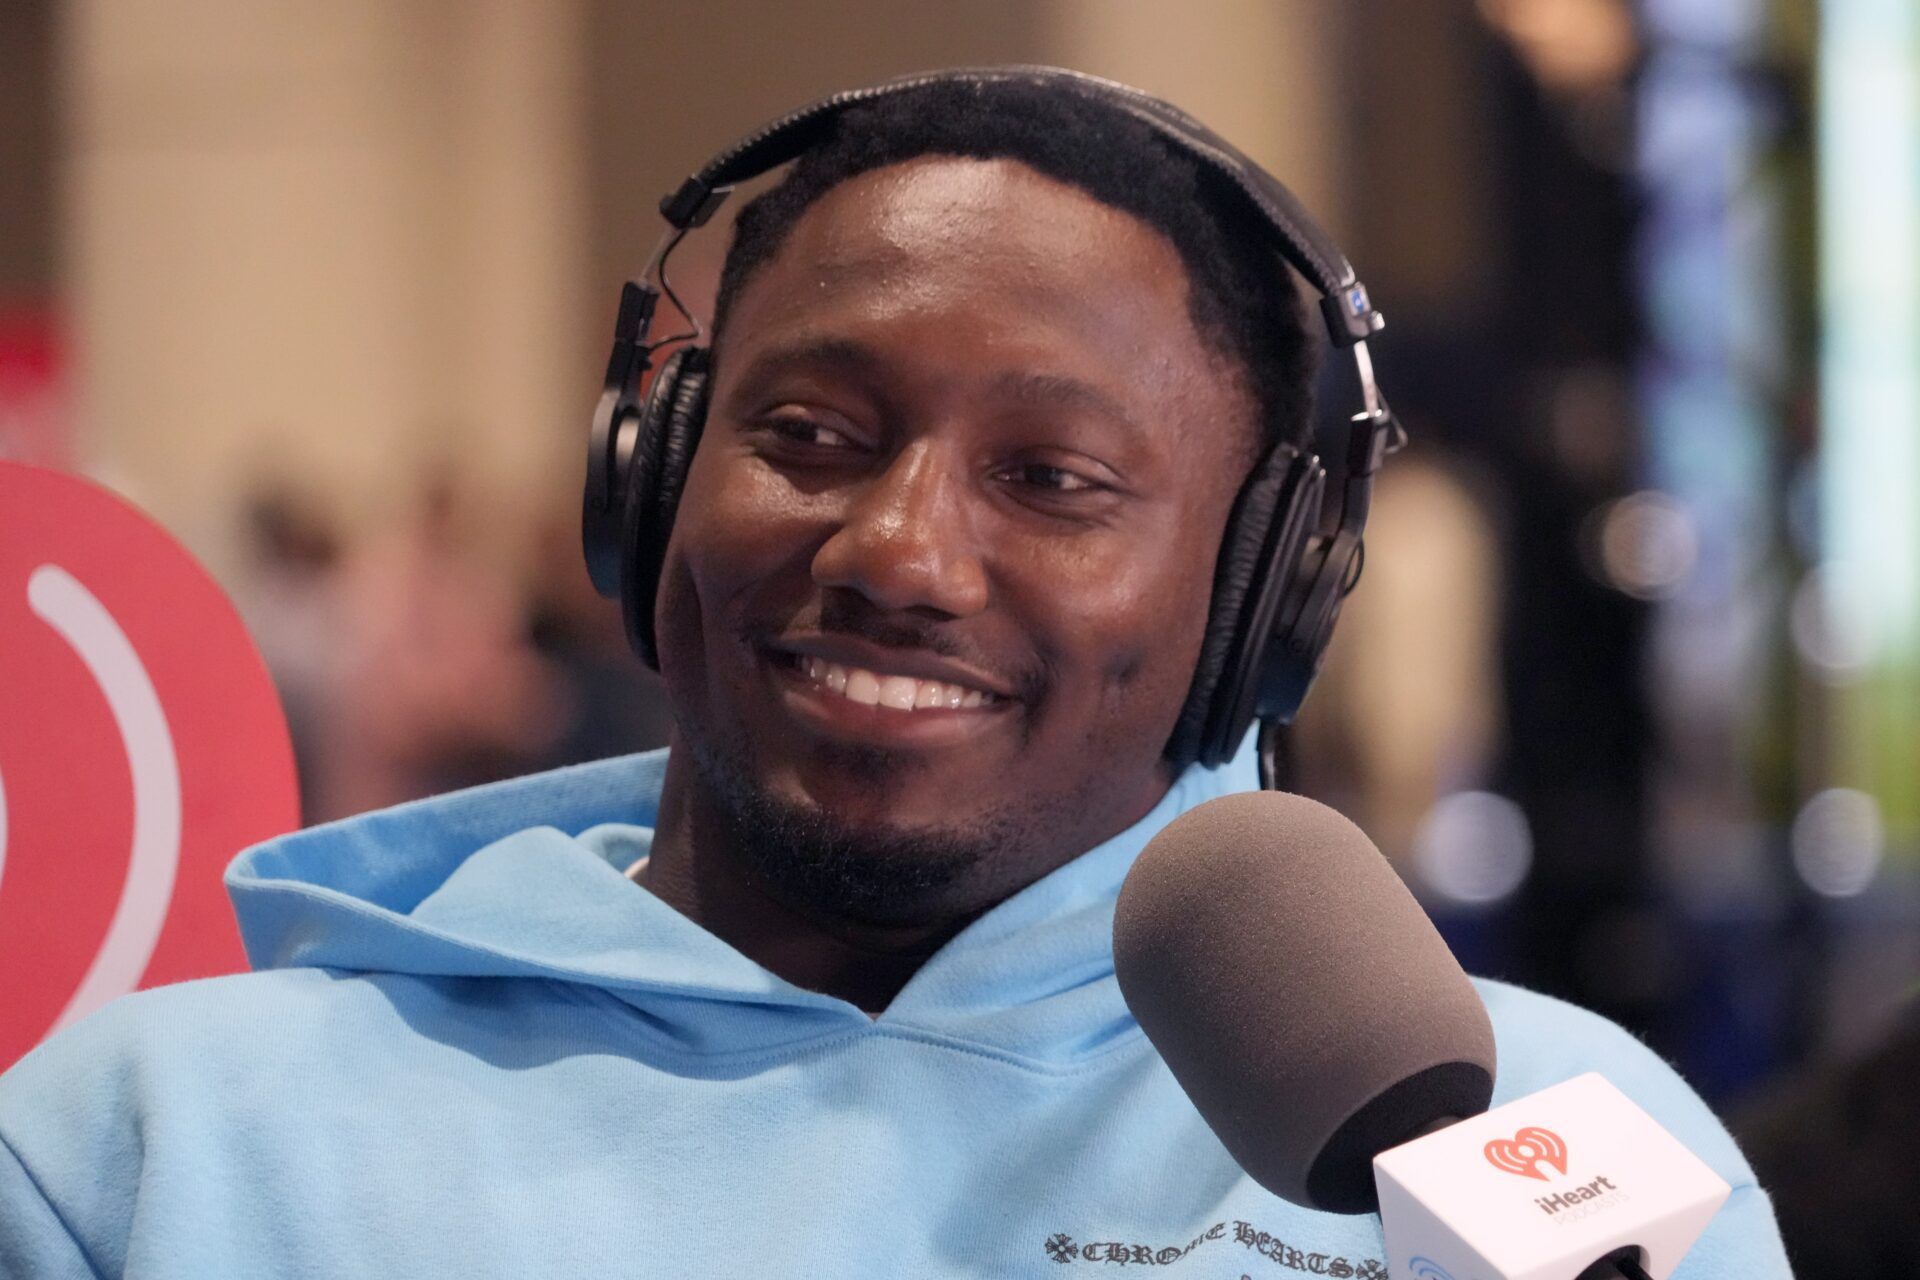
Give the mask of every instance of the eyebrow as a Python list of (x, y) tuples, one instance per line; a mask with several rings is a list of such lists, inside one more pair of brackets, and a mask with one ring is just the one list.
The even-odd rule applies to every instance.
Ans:
[(1024, 404), (1079, 409), (1095, 413), (1136, 436), (1143, 433), (1143, 428), (1115, 398), (1089, 383), (1066, 375), (1016, 370), (997, 374), (988, 385), (991, 393)]
[(820, 337), (802, 339), (774, 347), (755, 356), (743, 372), (743, 380), (751, 384), (784, 368), (806, 366), (856, 374), (879, 375), (885, 363), (877, 352), (864, 344), (846, 338)]
[[(986, 395), (1030, 406), (1077, 409), (1095, 413), (1134, 435), (1144, 434), (1144, 429), (1116, 398), (1092, 384), (1064, 374), (1025, 370), (1007, 370), (989, 378)], [(754, 358), (742, 378), (749, 385), (782, 368), (799, 365), (876, 378), (884, 376), (888, 362), (876, 350), (856, 340), (834, 336), (803, 339), (769, 349)]]

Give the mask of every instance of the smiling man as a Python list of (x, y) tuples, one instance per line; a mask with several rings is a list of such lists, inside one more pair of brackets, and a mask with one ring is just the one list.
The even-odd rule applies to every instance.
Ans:
[[(747, 211), (723, 284), (708, 420), (673, 533), (658, 608), (659, 652), (685, 750), (670, 756), (659, 830), (642, 882), (696, 921), (727, 911), (725, 936), (787, 978), (880, 1011), (925, 956), (982, 911), (1144, 817), (1172, 781), (1164, 746), (1193, 679), (1218, 545), (1237, 489), (1272, 429), (1296, 440), (1304, 428), (1306, 333), (1275, 266), (1237, 262), (1195, 208), (1161, 213), (1200, 245), (1214, 295), (1195, 301), (1179, 248), (1155, 225), (1018, 159), (924, 154), (927, 104), (892, 107), (898, 137), (858, 135), (804, 159), (790, 183)], [(1041, 148), (1041, 121), (1010, 112), (982, 123), (942, 112), (952, 146)], [(1280, 404), (1262, 405), (1248, 359), (1223, 330), (1234, 306), (1268, 328)], [(1048, 167), (1108, 179), (1092, 156), (1065, 156)], [(1126, 199), (1150, 217), (1180, 188)]]
[[(723, 278), (712, 352), (683, 358), (671, 397), (695, 447), (653, 589), (627, 600), (664, 675), (678, 726), (671, 750), (479, 789), (304, 832), (247, 852), (228, 878), (257, 973), (130, 996), (41, 1048), (0, 1084), (0, 1275), (1054, 1275), (1127, 1263), (1194, 1275), (1385, 1276), (1379, 1220), (1316, 1213), (1275, 1200), (1235, 1168), (1126, 1012), (1112, 974), (1113, 896), (1145, 841), (1185, 808), (1256, 783), (1249, 749), (1218, 769), (1194, 764), (1188, 727), (1226, 531), (1251, 470), (1306, 432), (1311, 345), (1290, 282), (1265, 243), (1211, 197), (1194, 158), (1100, 90), (1060, 74), (941, 78), (836, 113), (782, 182), (742, 212)], [(1723, 1129), (1669, 1069), (1616, 1027), (1539, 996), (1483, 982), (1502, 1057), (1498, 1102), (1599, 1067), (1737, 1187), (1682, 1276), (1785, 1275), (1767, 1203)]]

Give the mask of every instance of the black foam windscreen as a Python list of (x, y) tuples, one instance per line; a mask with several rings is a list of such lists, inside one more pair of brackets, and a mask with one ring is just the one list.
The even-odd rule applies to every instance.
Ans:
[(1386, 859), (1356, 826), (1328, 807), (1292, 794), (1257, 792), (1217, 798), (1179, 817), (1151, 840), (1123, 884), (1116, 909), (1114, 955), (1123, 998), (1178, 1082), (1238, 1164), (1263, 1187), (1290, 1201), (1339, 1213), (1376, 1210), (1372, 1156), (1448, 1121), (1480, 1113), (1490, 1102), (1495, 1068), (1494, 1039), (1485, 1007), (1447, 946)]

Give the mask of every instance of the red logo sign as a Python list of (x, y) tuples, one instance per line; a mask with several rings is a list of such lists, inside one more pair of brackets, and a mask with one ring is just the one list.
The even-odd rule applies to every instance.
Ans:
[(237, 613), (211, 578), (168, 534), (121, 499), (89, 483), (56, 472), (0, 461), (0, 992), (0, 1070), (50, 1032), (139, 987), (244, 969), (244, 958), (220, 875), (238, 849), (299, 825), (291, 746), (276, 693)]
[(1548, 1181), (1548, 1175), (1539, 1168), (1544, 1164), (1563, 1176), (1567, 1171), (1567, 1148), (1563, 1140), (1552, 1131), (1537, 1126), (1519, 1129), (1513, 1139), (1496, 1139), (1487, 1143), (1484, 1149), (1487, 1160), (1501, 1171)]

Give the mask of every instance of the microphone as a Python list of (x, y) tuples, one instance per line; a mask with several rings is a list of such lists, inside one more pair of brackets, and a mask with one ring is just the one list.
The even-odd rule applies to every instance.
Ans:
[(1298, 1205), (1340, 1213), (1380, 1212), (1394, 1280), (1664, 1278), (1731, 1192), (1729, 1186), (1599, 1075), (1581, 1076), (1488, 1112), (1497, 1063), (1491, 1022), (1478, 994), (1406, 886), (1365, 834), (1337, 812), (1301, 796), (1257, 791), (1214, 799), (1182, 815), (1151, 839), (1124, 882), (1116, 908), (1113, 951), (1121, 994), (1183, 1090), (1241, 1168), (1267, 1190)]

